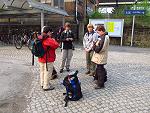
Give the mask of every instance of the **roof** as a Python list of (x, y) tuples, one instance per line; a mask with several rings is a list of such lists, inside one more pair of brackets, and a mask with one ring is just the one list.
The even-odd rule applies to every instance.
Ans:
[(61, 15), (68, 16), (67, 12), (61, 9), (50, 6), (46, 4), (44, 4), (40, 2), (38, 2), (34, 0), (0, 0), (0, 15), (7, 15), (11, 14), (9, 15), (21, 14), (30, 13), (28, 14), (33, 13), (42, 13), (40, 12), (49, 13), (59, 14)]

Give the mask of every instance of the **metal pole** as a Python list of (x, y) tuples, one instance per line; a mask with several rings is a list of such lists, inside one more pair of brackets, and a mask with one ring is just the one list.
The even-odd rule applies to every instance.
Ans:
[(15, 36), (13, 34), (13, 46), (15, 45), (15, 41), (14, 43), (15, 39)]
[(60, 0), (58, 0), (58, 8), (61, 8), (61, 5)]
[[(62, 24), (64, 27), (65, 23), (65, 16), (63, 15)], [(65, 1), (63, 0), (63, 8), (65, 11)]]
[(51, 6), (54, 6), (54, 0), (51, 0)]
[(122, 31), (121, 42), (120, 46), (121, 45), (122, 47), (123, 43), (123, 32), (124, 24), (124, 20), (123, 18), (123, 22)]
[(42, 29), (44, 26), (44, 14), (45, 13), (41, 12), (41, 31), (42, 33)]
[[(134, 14), (133, 19), (132, 30), (131, 41), (131, 45), (129, 46), (133, 46), (134, 33), (135, 23), (135, 16)], [(137, 0), (135, 0), (134, 11), (136, 8), (136, 6)]]
[(133, 46), (133, 42), (134, 34), (135, 22), (135, 16), (134, 14), (133, 19), (132, 30), (131, 41), (131, 45), (129, 46)]
[(75, 1), (76, 3), (76, 21), (78, 25), (78, 20), (77, 15), (78, 17), (78, 6), (77, 8), (78, 4), (78, 1), (77, 0)]
[(88, 16), (87, 5), (88, 7), (87, 3), (87, 0), (85, 0), (85, 15), (86, 19)]

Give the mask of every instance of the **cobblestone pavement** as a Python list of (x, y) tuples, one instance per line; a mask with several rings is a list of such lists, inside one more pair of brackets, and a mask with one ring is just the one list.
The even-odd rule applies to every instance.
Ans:
[[(93, 78), (88, 76), (84, 74), (86, 70), (85, 69), (85, 54), (81, 48), (77, 48), (74, 52), (74, 54), (71, 66), (71, 70), (79, 70), (79, 77), (81, 82), (82, 90), (84, 98), (79, 101), (75, 102), (69, 102), (67, 108), (64, 107), (64, 103), (63, 99), (64, 99), (63, 93), (65, 92), (65, 88), (60, 84), (63, 79), (67, 74), (67, 72), (63, 73), (64, 74), (59, 74), (59, 78), (50, 82), (55, 86), (55, 90), (46, 92), (42, 90), (39, 84), (39, 69), (38, 64), (31, 68), (34, 78), (31, 85), (32, 88), (29, 94), (25, 96), (28, 101), (27, 108), (22, 112), (27, 113), (150, 113), (150, 53), (149, 49), (145, 49), (125, 47), (116, 47), (112, 46), (109, 52), (109, 56), (108, 63), (106, 67), (108, 72), (108, 80), (105, 85), (105, 89), (98, 90), (94, 90)], [(9, 54), (10, 58), (15, 58), (19, 60), (24, 60), (26, 65), (30, 66), (31, 60), (31, 55), (25, 47), (23, 50), (17, 51), (11, 48), (5, 48), (4, 51), (11, 51), (9, 52), (4, 52), (3, 55), (4, 56)], [(55, 64), (56, 69), (59, 71), (61, 55), (60, 49), (57, 52), (57, 60)]]

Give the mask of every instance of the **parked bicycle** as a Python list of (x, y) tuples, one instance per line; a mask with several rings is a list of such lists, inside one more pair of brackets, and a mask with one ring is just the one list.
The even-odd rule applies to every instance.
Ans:
[(8, 34), (4, 33), (6, 34), (1, 33), (0, 36), (0, 42), (4, 45), (12, 45), (13, 43), (13, 35), (11, 29)]
[(27, 34), (24, 34), (24, 36), (19, 35), (15, 36), (14, 44), (15, 44), (16, 49), (20, 49), (24, 46), (27, 46), (29, 49), (30, 51), (32, 49), (32, 45), (35, 38), (36, 39), (38, 37), (39, 33), (37, 32), (32, 32), (34, 33), (30, 33), (29, 37)]

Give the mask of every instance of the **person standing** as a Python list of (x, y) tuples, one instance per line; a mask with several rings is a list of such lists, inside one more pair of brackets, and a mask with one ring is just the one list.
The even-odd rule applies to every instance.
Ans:
[(86, 63), (87, 71), (88, 72), (84, 73), (88, 75), (89, 73), (89, 76), (94, 76), (95, 72), (95, 65), (92, 61), (91, 63), (91, 59), (93, 55), (94, 51), (93, 50), (93, 46), (94, 44), (97, 40), (97, 34), (94, 30), (94, 26), (92, 24), (88, 24), (87, 27), (88, 32), (86, 33), (85, 34), (83, 40), (83, 44), (86, 54)]
[(56, 40), (51, 37), (52, 33), (52, 29), (48, 26), (44, 26), (42, 29), (42, 35), (38, 37), (38, 38), (42, 40), (42, 45), (45, 51), (45, 53), (43, 57), (39, 57), (38, 59), (40, 67), (40, 79), (41, 87), (42, 87), (44, 91), (52, 90), (55, 88), (49, 83), (50, 81), (51, 76), (52, 78), (53, 66), (54, 68), (53, 64), (55, 60), (56, 56), (55, 54), (55, 50), (59, 47), (59, 45)]
[(98, 35), (98, 40), (95, 44), (93, 48), (94, 49), (94, 53), (92, 59), (92, 63), (93, 61), (96, 65), (97, 63), (96, 73), (95, 75), (96, 85), (95, 89), (99, 89), (104, 88), (104, 84), (107, 80), (107, 73), (105, 67), (104, 69), (104, 65), (108, 64), (107, 63), (108, 53), (109, 44), (110, 40), (109, 42), (109, 37), (110, 36), (106, 35), (104, 26), (98, 26), (97, 29), (96, 29), (99, 36)]
[(65, 22), (65, 29), (62, 33), (60, 39), (60, 40), (62, 43), (62, 60), (60, 72), (61, 74), (64, 70), (64, 67), (66, 67), (66, 69), (69, 73), (70, 69), (70, 65), (73, 54), (73, 47), (74, 35), (72, 31), (71, 30), (71, 24), (67, 22), (66, 24)]

